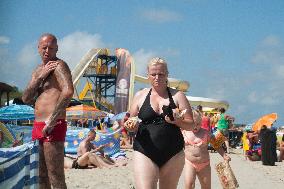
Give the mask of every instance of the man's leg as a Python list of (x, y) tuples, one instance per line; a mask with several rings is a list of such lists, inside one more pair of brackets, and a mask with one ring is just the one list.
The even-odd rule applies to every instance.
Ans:
[(42, 189), (49, 189), (51, 188), (49, 180), (48, 173), (45, 160), (44, 153), (44, 148), (43, 144), (40, 143), (39, 148), (39, 188)]
[(44, 145), (44, 152), (46, 163), (47, 168), (50, 181), (53, 188), (60, 189), (66, 189), (65, 177), (64, 170), (64, 142), (46, 142), (42, 145)]

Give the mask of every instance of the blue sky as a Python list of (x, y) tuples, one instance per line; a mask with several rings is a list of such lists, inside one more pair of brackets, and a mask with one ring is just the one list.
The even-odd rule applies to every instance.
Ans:
[(30, 77), (31, 71), (40, 61), (37, 52), (37, 40), (42, 33), (49, 32), (55, 34), (59, 41), (59, 57), (65, 60), (73, 68), (90, 48), (109, 48), (113, 50), (120, 47), (128, 49), (135, 59), (138, 74), (145, 74), (147, 60), (154, 56), (162, 56), (168, 61), (171, 77), (187, 80), (191, 86), (187, 95), (227, 100), (230, 104), (228, 113), (236, 117), (236, 123), (251, 123), (257, 120), (261, 115), (272, 112), (277, 112), (279, 116), (276, 126), (284, 125), (284, 110), (283, 106), (284, 98), (284, 0), (240, 0), (236, 1), (228, 0), (202, 0), (150, 1), (146, 0), (120, 1), (110, 0), (106, 1), (68, 0), (70, 1), (0, 0), (0, 80), (24, 89)]

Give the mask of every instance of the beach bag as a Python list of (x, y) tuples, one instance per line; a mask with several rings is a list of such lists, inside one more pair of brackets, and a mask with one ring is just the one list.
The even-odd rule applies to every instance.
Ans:
[(214, 149), (218, 149), (221, 148), (222, 144), (226, 141), (226, 137), (221, 133), (222, 132), (216, 131), (210, 139), (210, 141), (209, 141), (211, 145)]
[(235, 176), (229, 164), (229, 162), (225, 161), (224, 161), (217, 164), (216, 164), (215, 168), (220, 181), (223, 188), (224, 189), (234, 189), (239, 187), (239, 185)]

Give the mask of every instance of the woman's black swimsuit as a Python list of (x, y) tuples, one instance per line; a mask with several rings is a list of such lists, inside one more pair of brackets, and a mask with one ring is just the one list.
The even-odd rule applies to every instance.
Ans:
[[(138, 116), (142, 121), (139, 126), (133, 146), (134, 150), (142, 153), (148, 157), (157, 165), (161, 167), (169, 160), (175, 155), (181, 151), (184, 147), (184, 139), (179, 127), (176, 126), (165, 121), (164, 117), (165, 117), (163, 113), (161, 114), (156, 113), (152, 108), (150, 102), (151, 88), (138, 114)], [(171, 94), (168, 87), (167, 89), (170, 103), (169, 105), (173, 110), (177, 107), (175, 104)]]

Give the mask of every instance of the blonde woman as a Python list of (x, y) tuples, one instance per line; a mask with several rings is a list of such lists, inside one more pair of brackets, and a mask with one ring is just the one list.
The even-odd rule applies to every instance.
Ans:
[[(130, 116), (133, 117), (137, 116), (143, 121), (135, 125), (133, 119), (129, 119), (125, 125), (127, 129), (138, 130), (133, 144), (134, 152), (134, 175), (136, 188), (140, 189), (145, 188), (157, 188), (157, 183), (159, 180), (159, 188), (166, 189), (176, 188), (184, 165), (184, 151), (183, 153), (184, 144), (183, 137), (180, 129), (188, 130), (193, 129), (193, 123), (191, 107), (183, 92), (167, 87), (168, 75), (168, 70), (166, 61), (161, 58), (157, 57), (150, 60), (147, 68), (148, 76), (151, 86), (136, 93), (130, 111)], [(187, 110), (183, 118), (182, 118), (172, 113), (172, 110), (177, 108), (181, 110)], [(139, 127), (133, 129), (134, 126)]]

